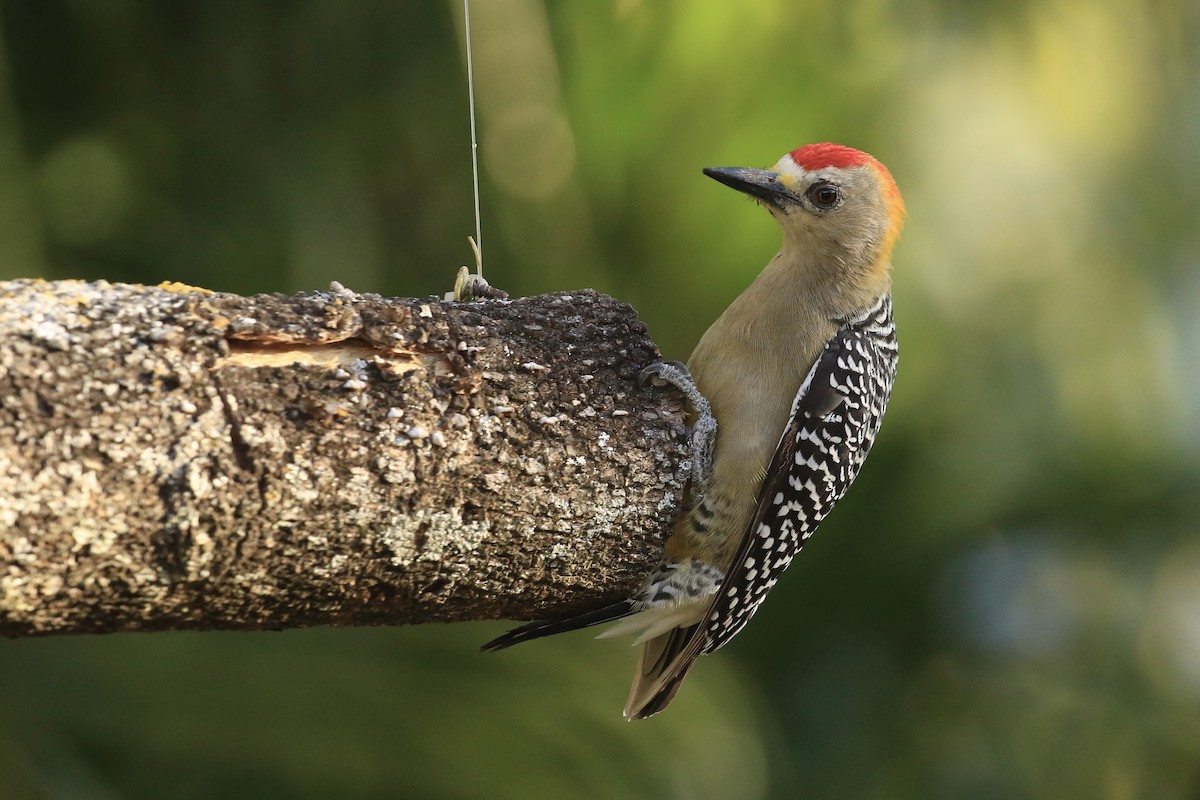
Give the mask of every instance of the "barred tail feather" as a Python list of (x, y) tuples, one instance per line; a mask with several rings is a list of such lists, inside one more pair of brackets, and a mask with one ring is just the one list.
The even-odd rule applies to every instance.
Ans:
[(698, 622), (685, 627), (678, 627), (645, 643), (624, 712), (626, 720), (644, 719), (666, 709), (698, 656), (703, 637), (703, 633)]
[(492, 652), (528, 641), (559, 633), (586, 628), (624, 618), (637, 611), (633, 600), (625, 600), (602, 608), (573, 617), (563, 619), (534, 621), (513, 629), (483, 645), (480, 649), (485, 652)]

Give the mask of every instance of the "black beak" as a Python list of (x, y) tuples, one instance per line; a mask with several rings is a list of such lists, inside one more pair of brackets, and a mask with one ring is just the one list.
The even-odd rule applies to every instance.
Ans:
[(777, 208), (799, 203), (799, 199), (782, 185), (778, 174), (767, 170), (748, 168), (722, 167), (720, 168), (704, 168), (704, 174), (728, 186)]

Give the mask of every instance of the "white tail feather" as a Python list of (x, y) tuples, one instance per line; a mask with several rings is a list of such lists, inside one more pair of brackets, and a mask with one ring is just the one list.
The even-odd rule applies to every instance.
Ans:
[(618, 621), (613, 625), (596, 636), (597, 640), (637, 634), (633, 646), (640, 645), (677, 627), (687, 627), (699, 621), (708, 605), (701, 603), (669, 607), (651, 608), (638, 612)]

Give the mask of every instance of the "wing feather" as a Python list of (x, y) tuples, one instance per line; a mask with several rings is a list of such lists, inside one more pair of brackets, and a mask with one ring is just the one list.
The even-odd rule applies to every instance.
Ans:
[(889, 308), (884, 308), (873, 324), (844, 326), (828, 343), (796, 396), (791, 414), (757, 497), (755, 512), (729, 569), (701, 624), (704, 654), (719, 649), (744, 627), (801, 547), (853, 482), (877, 435), (895, 373), (896, 349)]

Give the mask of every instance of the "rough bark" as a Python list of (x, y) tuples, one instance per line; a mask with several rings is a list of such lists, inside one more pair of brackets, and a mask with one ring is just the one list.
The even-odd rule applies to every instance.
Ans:
[(248, 629), (514, 618), (577, 611), (626, 596), (656, 561), (683, 492), (688, 439), (678, 398), (665, 390), (637, 386), (636, 375), (660, 355), (631, 308), (591, 291), (469, 304), (360, 295), (345, 290), (247, 298), (170, 284), (155, 288), (101, 283), (15, 281), (0, 286), (0, 635), (176, 629)]

